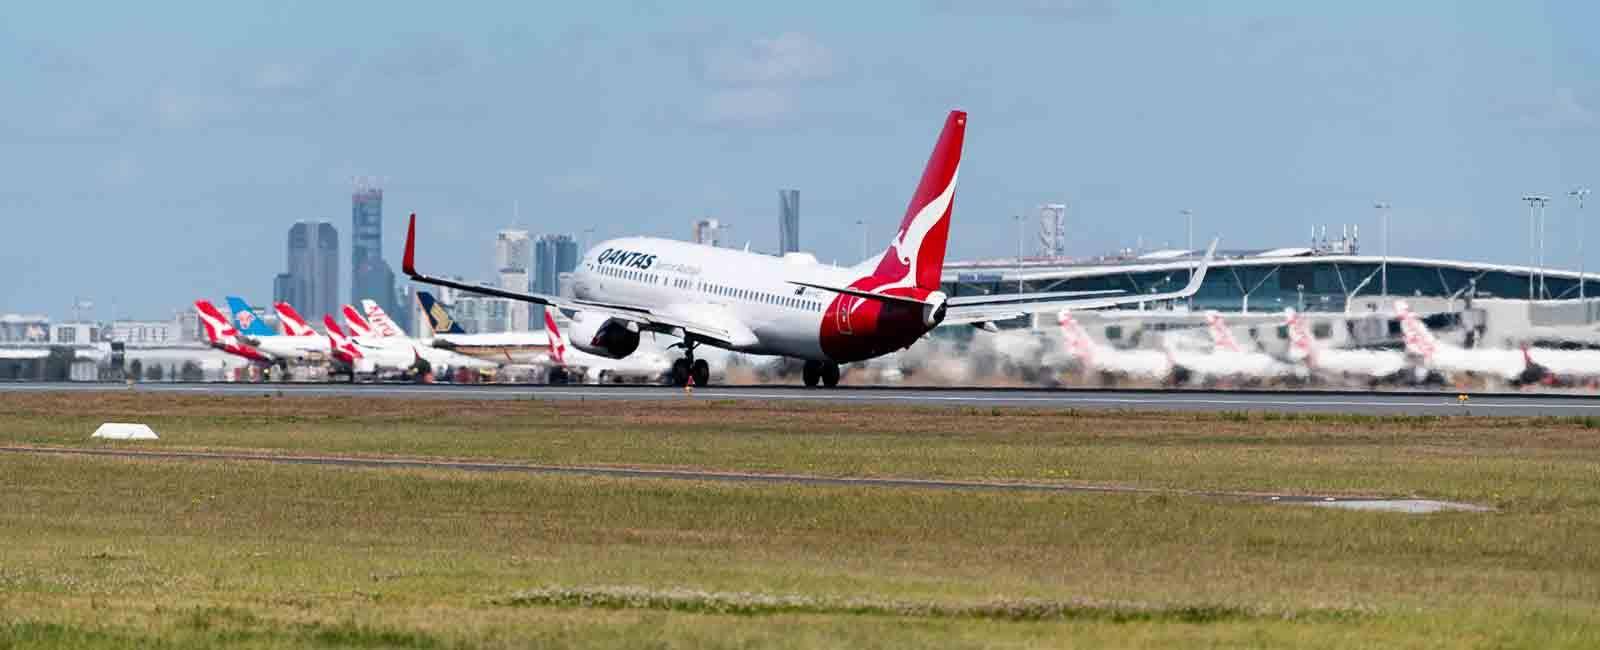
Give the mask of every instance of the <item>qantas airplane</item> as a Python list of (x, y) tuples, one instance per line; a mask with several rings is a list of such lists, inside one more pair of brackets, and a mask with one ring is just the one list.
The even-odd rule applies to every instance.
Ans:
[(849, 268), (821, 265), (801, 255), (779, 257), (659, 238), (629, 237), (600, 242), (584, 254), (573, 274), (573, 297), (528, 293), (480, 286), (420, 273), (415, 264), (416, 216), (410, 216), (402, 270), (415, 281), (552, 306), (572, 315), (572, 344), (578, 350), (610, 358), (626, 358), (638, 348), (643, 331), (679, 337), (684, 356), (672, 365), (673, 382), (704, 384), (710, 379), (709, 363), (694, 356), (699, 345), (752, 354), (785, 356), (804, 360), (803, 377), (807, 386), (838, 384), (841, 364), (865, 360), (907, 348), (940, 324), (969, 324), (992, 331), (995, 321), (1066, 308), (1081, 309), (1182, 298), (1196, 293), (1211, 257), (1210, 251), (1182, 290), (1161, 294), (1108, 295), (1102, 291), (948, 297), (939, 289), (967, 120), (965, 111), (951, 111), (893, 240), (879, 258)]
[(386, 373), (402, 376), (421, 377), (428, 371), (422, 367), (421, 357), (414, 352), (408, 355), (403, 349), (397, 347), (364, 345), (345, 335), (330, 315), (324, 315), (324, 322), (333, 357), (342, 369), (348, 372), (353, 383), (361, 375), (368, 375), (377, 378)]
[(1069, 310), (1062, 310), (1057, 316), (1069, 351), (1086, 367), (1100, 373), (1163, 381), (1167, 380), (1173, 373), (1173, 364), (1167, 355), (1159, 351), (1139, 349), (1122, 350), (1096, 342), (1075, 319)]
[(264, 353), (255, 347), (242, 341), (240, 333), (216, 307), (207, 300), (202, 299), (195, 302), (201, 326), (211, 347), (245, 359), (255, 366), (263, 369), (282, 364), (280, 360)]
[(1370, 383), (1393, 381), (1405, 381), (1408, 364), (1404, 353), (1393, 350), (1352, 350), (1329, 348), (1317, 342), (1312, 335), (1306, 318), (1292, 309), (1284, 309), (1284, 323), (1288, 330), (1291, 344), (1290, 359), (1304, 363), (1313, 371), (1345, 377), (1357, 377), (1366, 379)]
[(279, 317), (279, 322), (285, 334), (291, 336), (316, 336), (317, 334), (288, 302), (280, 302), (274, 303), (274, 309)]
[(1450, 377), (1459, 383), (1465, 374), (1493, 377), (1515, 384), (1522, 384), (1537, 381), (1543, 373), (1531, 360), (1525, 350), (1464, 348), (1439, 341), (1404, 300), (1395, 301), (1396, 313), (1400, 319), (1407, 352), (1418, 359), (1423, 366)]
[(447, 375), (453, 369), (462, 368), (486, 370), (499, 368), (499, 364), (428, 346), (407, 336), (374, 300), (366, 299), (361, 301), (366, 313), (365, 318), (348, 304), (343, 307), (346, 320), (359, 344), (374, 347), (384, 346), (406, 350), (428, 362), (429, 366), (442, 375)]

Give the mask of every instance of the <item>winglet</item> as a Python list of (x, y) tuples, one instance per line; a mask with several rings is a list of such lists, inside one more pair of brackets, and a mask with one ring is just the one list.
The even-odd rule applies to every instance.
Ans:
[(1213, 260), (1216, 248), (1219, 242), (1219, 238), (1213, 238), (1200, 264), (1192, 274), (1189, 282), (1183, 290), (1185, 294), (1190, 295), (1197, 293), (1204, 279), (1209, 266)]
[(414, 277), (418, 275), (415, 269), (414, 259), (415, 253), (415, 235), (416, 215), (413, 211), (409, 218), (407, 235), (402, 264), (402, 269), (405, 275)]

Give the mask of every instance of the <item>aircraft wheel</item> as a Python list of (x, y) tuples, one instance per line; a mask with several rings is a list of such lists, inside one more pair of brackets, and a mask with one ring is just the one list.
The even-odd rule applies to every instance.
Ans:
[(821, 380), (824, 386), (829, 388), (837, 386), (840, 378), (840, 368), (837, 363), (823, 363), (821, 369)]
[(569, 378), (565, 369), (561, 368), (556, 368), (551, 371), (548, 379), (548, 383), (554, 385), (564, 385), (569, 383)]
[(814, 387), (818, 385), (821, 375), (821, 363), (813, 361), (805, 361), (803, 368), (803, 378), (804, 384), (808, 387)]
[(682, 386), (686, 384), (690, 375), (691, 370), (690, 363), (687, 359), (678, 359), (673, 362), (671, 374), (672, 384), (676, 386)]
[(690, 375), (694, 380), (695, 385), (700, 386), (708, 385), (709, 381), (709, 365), (705, 359), (697, 359), (692, 364), (690, 368)]

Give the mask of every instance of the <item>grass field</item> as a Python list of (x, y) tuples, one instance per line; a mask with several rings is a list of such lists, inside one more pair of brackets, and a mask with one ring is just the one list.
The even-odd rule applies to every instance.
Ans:
[[(16, 646), (473, 647), (486, 646), (775, 647), (1594, 647), (1600, 639), (1600, 429), (1583, 420), (1310, 418), (712, 403), (417, 402), (323, 398), (222, 398), (111, 394), (0, 396), (0, 446), (242, 450), (878, 476), (1112, 483), (1146, 487), (1418, 495), (1494, 506), (1497, 512), (1418, 515), (1340, 511), (1167, 494), (1117, 495), (952, 491), (649, 480), (0, 454), (0, 647)], [(135, 445), (90, 442), (87, 433), (107, 420), (150, 422), (164, 439)]]

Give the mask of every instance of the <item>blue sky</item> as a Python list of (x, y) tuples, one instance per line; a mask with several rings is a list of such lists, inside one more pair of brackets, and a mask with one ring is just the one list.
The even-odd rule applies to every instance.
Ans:
[(351, 177), (383, 178), (388, 256), (397, 260), (407, 212), (421, 214), (424, 261), (435, 271), (488, 278), (493, 232), (512, 223), (512, 201), (520, 203), (520, 225), (536, 232), (687, 236), (691, 219), (709, 215), (733, 223), (734, 240), (775, 248), (777, 188), (802, 191), (802, 244), (825, 260), (856, 261), (863, 219), (874, 247), (891, 236), (946, 110), (960, 106), (972, 114), (950, 249), (954, 257), (1009, 256), (1017, 246), (1012, 216), (1056, 200), (1069, 203), (1070, 254), (1183, 239), (1181, 208), (1195, 211), (1198, 230), (1236, 248), (1303, 244), (1313, 225), (1360, 224), (1368, 251), (1379, 248), (1373, 200), (1393, 203), (1392, 252), (1516, 263), (1527, 260), (1526, 192), (1553, 194), (1546, 256), (1555, 266), (1577, 266), (1575, 211), (1566, 191), (1600, 183), (1599, 7), (1593, 3), (1447, 3), (1117, 2), (1093, 0), (930, 0), (874, 3), (309, 3), (153, 3), (95, 7), (29, 2), (8, 10), (0, 35), (0, 209), (5, 227), (0, 310), (67, 315), (74, 295), (95, 299), (97, 317), (164, 317), (198, 297), (238, 292), (264, 303), (283, 264), (286, 228), (297, 219), (331, 218), (342, 233), (346, 293)]

